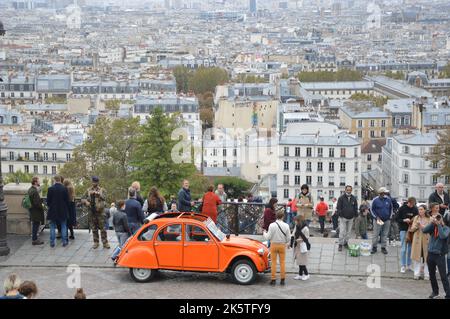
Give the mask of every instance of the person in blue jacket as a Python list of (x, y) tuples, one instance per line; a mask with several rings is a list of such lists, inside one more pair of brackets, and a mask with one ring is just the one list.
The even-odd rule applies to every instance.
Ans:
[(432, 289), (432, 293), (428, 298), (433, 299), (439, 296), (439, 288), (436, 277), (436, 268), (438, 269), (439, 273), (445, 293), (445, 298), (449, 300), (450, 294), (449, 281), (446, 272), (446, 260), (445, 256), (448, 252), (448, 238), (450, 234), (450, 228), (444, 224), (444, 219), (439, 213), (439, 203), (434, 203), (429, 206), (435, 205), (437, 209), (433, 210), (432, 211), (431, 223), (424, 227), (422, 231), (426, 234), (430, 234), (428, 250), (427, 264), (429, 269), (430, 279)]
[(391, 198), (386, 194), (390, 192), (386, 188), (382, 187), (378, 190), (379, 196), (372, 201), (372, 205), (371, 209), (374, 220), (374, 228), (372, 244), (372, 249), (371, 253), (374, 254), (377, 252), (378, 238), (380, 235), (381, 239), (381, 250), (383, 254), (387, 254), (386, 246), (387, 242), (387, 237), (389, 233), (391, 220), (392, 206), (392, 202)]
[(178, 195), (178, 210), (181, 212), (190, 212), (192, 211), (192, 207), (194, 203), (191, 198), (191, 196), (189, 188), (189, 181), (184, 179), (182, 188), (179, 190)]

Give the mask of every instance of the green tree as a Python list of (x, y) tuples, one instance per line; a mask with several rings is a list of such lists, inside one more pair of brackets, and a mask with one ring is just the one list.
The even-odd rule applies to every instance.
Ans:
[(55, 96), (51, 96), (53, 97), (49, 97), (45, 98), (45, 103), (48, 104), (67, 104), (67, 98), (63, 97)]
[(228, 74), (226, 70), (217, 67), (207, 68), (203, 67), (198, 69), (197, 69), (191, 78), (189, 78), (188, 83), (189, 90), (194, 92), (196, 94), (202, 94), (208, 92), (214, 92), (217, 85), (225, 84), (228, 80)]
[(176, 194), (181, 184), (181, 180), (190, 176), (196, 171), (195, 166), (189, 163), (175, 163), (172, 158), (172, 150), (179, 141), (177, 140), (172, 140), (172, 133), (181, 126), (180, 116), (174, 115), (171, 116), (164, 114), (161, 108), (156, 108), (146, 123), (142, 128), (142, 133), (137, 141), (138, 144), (132, 165), (135, 168), (134, 175), (137, 180), (140, 180), (144, 190), (148, 189), (152, 186), (157, 186), (163, 195)]
[(31, 179), (33, 178), (33, 175), (29, 173), (24, 172), (20, 170), (16, 171), (17, 172), (7, 174), (4, 181), (5, 184), (12, 183), (17, 183), (15, 182), (22, 183), (31, 183)]
[(253, 184), (247, 181), (237, 177), (226, 176), (228, 177), (219, 177), (214, 180), (214, 184), (216, 187), (219, 183), (224, 185), (225, 192), (230, 196), (228, 197), (236, 198), (240, 196), (245, 196), (248, 192)]
[(264, 77), (259, 77), (254, 75), (240, 74), (239, 74), (237, 78), (237, 81), (240, 83), (268, 83), (268, 79), (267, 81)]
[(450, 78), (450, 62), (447, 63), (447, 64), (441, 72), (440, 71), (439, 78)]
[(106, 109), (112, 111), (116, 112), (118, 111), (120, 107), (121, 101), (117, 99), (112, 99), (114, 100), (109, 100), (105, 101), (105, 105)]
[(398, 80), (404, 80), (405, 78), (405, 74), (401, 71), (396, 72), (388, 71), (384, 73), (385, 76)]
[(89, 185), (91, 176), (95, 175), (100, 177), (100, 183), (107, 191), (109, 201), (126, 198), (128, 187), (132, 181), (131, 160), (134, 156), (135, 151), (140, 132), (138, 119), (112, 119), (104, 117), (100, 117), (89, 131), (87, 139), (78, 147), (74, 151), (71, 161), (65, 164), (62, 168), (59, 173), (65, 177), (71, 179), (74, 183), (78, 195), (83, 194)]
[(373, 103), (374, 103), (375, 106), (380, 107), (386, 104), (388, 100), (388, 97), (369, 95), (361, 93), (356, 93), (350, 96), (351, 101), (352, 100), (357, 101), (369, 101)]
[(190, 79), (193, 75), (192, 71), (186, 67), (182, 66), (178, 66), (174, 68), (173, 73), (175, 77), (176, 81), (177, 93), (188, 93), (189, 89), (189, 88), (188, 84)]
[(429, 154), (426, 154), (425, 158), (429, 161), (438, 166), (438, 172), (436, 175), (437, 177), (444, 176), (450, 176), (450, 128), (446, 128), (448, 129), (438, 131), (437, 136), (438, 134), (438, 141)]

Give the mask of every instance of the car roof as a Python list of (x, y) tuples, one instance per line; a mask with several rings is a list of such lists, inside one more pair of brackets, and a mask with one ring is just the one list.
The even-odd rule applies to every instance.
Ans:
[(172, 213), (164, 213), (156, 217), (153, 221), (158, 221), (159, 223), (173, 221), (178, 220), (181, 221), (179, 222), (188, 220), (191, 221), (196, 221), (202, 223), (210, 217), (205, 215), (192, 212), (184, 212), (174, 213), (170, 212)]

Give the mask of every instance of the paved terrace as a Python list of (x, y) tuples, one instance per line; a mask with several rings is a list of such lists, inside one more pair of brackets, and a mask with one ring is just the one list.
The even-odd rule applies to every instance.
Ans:
[[(100, 246), (97, 250), (92, 250), (92, 235), (86, 230), (76, 230), (76, 239), (66, 247), (61, 247), (61, 240), (57, 241), (57, 245), (54, 249), (49, 246), (49, 231), (45, 230), (41, 235), (41, 239), (45, 241), (45, 245), (37, 246), (31, 246), (31, 239), (27, 236), (8, 236), (8, 244), (11, 249), (10, 256), (0, 257), (0, 267), (65, 267), (71, 264), (76, 264), (82, 267), (101, 268), (114, 268), (110, 256), (117, 244), (117, 240), (114, 231), (108, 231), (108, 236), (112, 249), (105, 249)], [(371, 264), (379, 265), (383, 277), (400, 278), (412, 278), (412, 271), (401, 275), (399, 261), (400, 247), (388, 246), (389, 255), (384, 255), (380, 252), (371, 256), (351, 257), (346, 249), (338, 253), (337, 239), (333, 238), (312, 237), (310, 241), (312, 246), (309, 258), (308, 270), (313, 274), (330, 275), (367, 276), (367, 266)], [(287, 257), (287, 271), (294, 274), (299, 269), (293, 265), (292, 250), (288, 250)], [(353, 239), (349, 243), (359, 243), (362, 241)], [(262, 236), (250, 236), (261, 241)]]

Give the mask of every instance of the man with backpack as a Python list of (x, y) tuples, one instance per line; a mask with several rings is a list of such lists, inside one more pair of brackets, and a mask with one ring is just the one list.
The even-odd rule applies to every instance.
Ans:
[(29, 210), (32, 227), (32, 245), (41, 245), (45, 243), (38, 239), (39, 226), (45, 224), (45, 220), (43, 204), (42, 199), (39, 194), (40, 182), (39, 177), (34, 176), (31, 181), (31, 186), (28, 191), (22, 203), (23, 207)]

